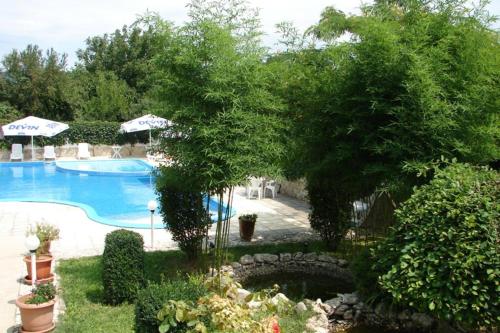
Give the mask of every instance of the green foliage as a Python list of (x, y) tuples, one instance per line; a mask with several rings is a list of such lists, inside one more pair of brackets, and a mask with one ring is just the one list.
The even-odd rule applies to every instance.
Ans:
[(280, 139), (280, 112), (283, 104), (269, 92), (268, 79), (270, 74), (262, 63), (263, 51), (259, 44), (258, 18), (253, 10), (247, 10), (245, 1), (212, 1), (208, 3), (193, 1), (189, 4), (191, 21), (165, 37), (164, 49), (157, 59), (160, 79), (156, 95), (169, 108), (164, 115), (174, 122), (173, 132), (178, 134), (164, 139), (161, 145), (162, 150), (180, 166), (186, 174), (200, 180), (204, 193), (217, 196), (219, 207), (216, 231), (215, 266), (220, 267), (228, 236), (227, 220), (223, 220), (222, 206), (225, 198), (229, 210), (234, 186), (244, 184), (250, 175), (276, 175), (279, 170), (279, 160), (284, 151)]
[(141, 235), (135, 232), (123, 229), (112, 232), (106, 235), (104, 252), (102, 257), (103, 263), (103, 269), (102, 278), (104, 289), (104, 300), (107, 304), (116, 305), (125, 302), (131, 302), (135, 300), (138, 292), (144, 284), (145, 279), (144, 274), (144, 257), (143, 240)]
[(372, 248), (365, 248), (354, 257), (349, 266), (354, 276), (356, 291), (360, 293), (365, 299), (371, 303), (377, 303), (386, 300), (390, 303), (391, 299), (387, 292), (384, 292), (378, 283), (379, 277), (385, 272), (378, 271), (373, 267), (377, 259), (372, 253)]
[(86, 93), (82, 105), (82, 109), (77, 113), (77, 118), (83, 120), (98, 120), (122, 122), (133, 118), (139, 115), (132, 112), (132, 104), (134, 96), (134, 91), (128, 87), (125, 81), (121, 80), (112, 72), (106, 72), (100, 71), (87, 76), (90, 83), (91, 90)]
[(499, 286), (500, 274), (499, 220), (500, 222), (499, 177), (497, 172), (464, 164), (452, 164), (443, 170), (437, 169), (433, 180), (428, 184), (416, 189), (410, 199), (406, 201), (396, 213), (398, 222), (390, 236), (375, 251), (377, 262), (374, 269), (383, 273), (380, 278), (381, 287), (391, 294), (396, 301), (416, 308), (443, 319), (474, 327), (485, 326), (497, 326), (500, 322)]
[(188, 176), (176, 167), (163, 167), (156, 181), (156, 190), (161, 203), (160, 209), (166, 229), (172, 233), (172, 237), (174, 241), (178, 242), (180, 249), (186, 253), (190, 259), (194, 259), (198, 257), (202, 250), (202, 241), (207, 236), (208, 229), (212, 222), (208, 212), (208, 198), (204, 198), (200, 182), (193, 177)]
[[(135, 309), (135, 331), (139, 333), (157, 333), (159, 328), (160, 322), (157, 317), (157, 314), (168, 300), (196, 302), (200, 297), (204, 296), (207, 292), (202, 282), (200, 277), (192, 276), (187, 279), (178, 279), (162, 282), (158, 284), (152, 283), (138, 293)], [(171, 330), (171, 332), (184, 332), (179, 329), (177, 330)]]
[[(324, 42), (321, 48), (311, 47), (277, 55), (269, 60), (268, 65), (277, 77), (273, 90), (287, 101), (291, 129), (286, 132), (290, 151), (284, 162), (289, 176), (303, 176), (319, 185), (310, 185), (313, 213), (322, 198), (314, 198), (316, 190), (326, 194), (337, 189), (340, 195), (331, 194), (326, 207), (331, 207), (331, 213), (322, 214), (320, 225), (331, 225), (340, 236), (347, 221), (346, 209), (348, 200), (353, 201), (370, 194), (381, 187), (388, 190), (398, 203), (410, 196), (412, 186), (424, 183), (429, 179), (417, 178), (412, 167), (445, 157), (473, 163), (487, 163), (500, 158), (498, 117), (500, 53), (498, 34), (490, 29), (484, 20), (481, 6), (476, 10), (468, 10), (462, 0), (436, 1), (380, 1), (372, 6), (364, 6), (362, 15), (348, 16), (333, 8), (326, 8), (318, 24), (307, 31)], [(350, 40), (337, 39), (346, 32), (350, 33)], [(322, 180), (326, 189), (320, 190)]]
[(245, 222), (247, 223), (251, 223), (255, 224), (258, 216), (256, 215), (258, 214), (244, 214), (239, 216), (239, 221)]
[(23, 117), (22, 113), (20, 112), (8, 102), (0, 102), (0, 123), (6, 122), (4, 123), (6, 123), (14, 121)]
[(56, 295), (56, 289), (54, 285), (50, 282), (48, 283), (42, 283), (32, 290), (32, 295), (26, 302), (26, 304), (32, 304), (36, 305), (48, 302), (54, 299)]
[(260, 310), (249, 308), (246, 302), (239, 303), (236, 296), (237, 288), (242, 287), (227, 276), (223, 276), (221, 279), (209, 278), (205, 283), (211, 291), (218, 291), (220, 281), (223, 281), (222, 296), (212, 293), (200, 298), (195, 302), (169, 300), (158, 313), (158, 318), (161, 322), (159, 329), (161, 333), (182, 331), (187, 333), (230, 332), (241, 333), (245, 332), (266, 333), (274, 332), (272, 327), (278, 325), (276, 319), (270, 313), (281, 315), (291, 311), (292, 307), (291, 303), (283, 304), (279, 301), (275, 303), (271, 301), (270, 294), (260, 293), (256, 295), (250, 295), (249, 299), (255, 296), (262, 304)]
[(28, 45), (25, 50), (21, 51), (14, 50), (3, 58), (2, 63), (5, 70), (2, 74), (5, 78), (2, 84), (4, 91), (0, 99), (4, 99), (25, 116), (31, 115), (59, 120), (72, 120), (74, 111), (68, 96), (67, 87), (68, 78), (65, 72), (66, 62), (66, 54), (61, 55), (52, 49), (48, 50), (44, 56), (42, 50), (35, 45)]
[(332, 250), (336, 250), (344, 237), (351, 223), (352, 202), (353, 198), (349, 195), (351, 189), (346, 188), (342, 188), (334, 181), (324, 178), (316, 179), (317, 175), (310, 174), (307, 183), (307, 187), (309, 202), (311, 209), (309, 216), (311, 227), (318, 232), (327, 245)]

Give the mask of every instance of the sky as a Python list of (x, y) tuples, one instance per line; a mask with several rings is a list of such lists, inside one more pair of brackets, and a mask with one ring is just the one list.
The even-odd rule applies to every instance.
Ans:
[[(44, 50), (52, 47), (59, 53), (67, 53), (69, 67), (77, 60), (75, 52), (79, 49), (85, 47), (85, 39), (90, 36), (101, 35), (112, 32), (126, 24), (130, 24), (135, 21), (138, 15), (144, 14), (147, 10), (159, 13), (161, 17), (179, 25), (187, 20), (186, 0), (28, 0), (0, 0), (0, 59), (15, 49), (22, 50), (29, 44), (37, 44)], [(262, 22), (262, 27), (265, 34), (263, 41), (265, 45), (273, 48), (278, 38), (275, 32), (275, 24), (284, 21), (291, 21), (302, 31), (318, 21), (322, 10), (327, 6), (333, 6), (347, 13), (358, 13), (362, 0), (249, 0), (250, 6), (259, 8)], [(488, 7), (491, 13), (495, 15), (500, 15), (500, 0), (493, 0)], [(368, 3), (372, 0), (365, 0), (364, 3)]]

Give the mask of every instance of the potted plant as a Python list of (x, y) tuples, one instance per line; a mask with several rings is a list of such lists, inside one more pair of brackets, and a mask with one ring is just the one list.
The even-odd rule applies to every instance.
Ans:
[(255, 225), (257, 218), (257, 214), (245, 214), (240, 216), (239, 217), (239, 226), (240, 238), (244, 241), (251, 241), (252, 237), (254, 233)]
[[(51, 271), (51, 269), (53, 258), (50, 252), (51, 241), (59, 239), (59, 229), (52, 225), (44, 223), (38, 223), (34, 229), (32, 228), (28, 229), (27, 235), (36, 235), (40, 241), (40, 245), (36, 252), (36, 260), (37, 282), (45, 282), (54, 280)], [(28, 274), (25, 278), (26, 283), (31, 283), (32, 276), (31, 269), (31, 258), (29, 255), (24, 257), (24, 261), (26, 262)]]
[(24, 332), (38, 332), (36, 333), (48, 332), (54, 329), (55, 325), (53, 321), (53, 315), (55, 302), (56, 290), (52, 283), (45, 283), (47, 284), (42, 284), (33, 289), (31, 293), (20, 297), (16, 299), (16, 304), (19, 308), (20, 312), (22, 326), (21, 331)]

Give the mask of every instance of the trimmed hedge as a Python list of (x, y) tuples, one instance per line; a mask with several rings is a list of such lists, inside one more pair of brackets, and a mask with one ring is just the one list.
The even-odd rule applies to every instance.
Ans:
[(103, 263), (103, 275), (104, 299), (107, 304), (116, 305), (125, 302), (132, 302), (136, 299), (138, 291), (144, 286), (144, 265), (145, 253), (143, 247), (143, 239), (141, 235), (135, 232), (123, 229), (112, 232), (106, 235), (104, 252), (102, 257)]
[[(201, 297), (206, 295), (207, 291), (202, 282), (202, 278), (190, 277), (188, 279), (180, 280), (174, 280), (158, 284), (152, 283), (138, 293), (135, 309), (135, 332), (142, 333), (158, 333), (160, 322), (157, 318), (157, 314), (168, 300), (179, 300), (196, 302)], [(173, 328), (168, 332), (184, 332), (180, 326), (177, 330)]]
[[(69, 129), (51, 138), (43, 137), (35, 137), (35, 144), (40, 146), (47, 145), (53, 145), (60, 146), (66, 143), (73, 143), (86, 142), (93, 145), (104, 144), (102, 145), (146, 143), (150, 140), (148, 131), (144, 131), (131, 133), (119, 133), (121, 123), (115, 122), (89, 121), (75, 121), (73, 122), (68, 122)], [(30, 143), (31, 137), (19, 136), (9, 136), (5, 138), (4, 145), (10, 146), (13, 143), (20, 143), (25, 145)], [(0, 119), (0, 126), (9, 123), (10, 121)]]

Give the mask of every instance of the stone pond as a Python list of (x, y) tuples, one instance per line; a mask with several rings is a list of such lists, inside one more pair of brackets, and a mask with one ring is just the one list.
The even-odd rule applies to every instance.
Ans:
[(318, 333), (340, 332), (359, 333), (414, 332), (432, 332), (436, 326), (436, 321), (423, 313), (407, 310), (394, 311), (382, 305), (378, 305), (374, 308), (364, 303), (360, 296), (354, 291), (353, 276), (349, 268), (349, 263), (345, 260), (322, 254), (297, 252), (293, 253), (270, 254), (266, 253), (242, 256), (239, 261), (223, 268), (236, 280), (241, 283), (244, 289), (239, 290), (242, 295), (261, 289), (272, 288), (274, 284), (280, 285), (280, 294), (274, 296), (283, 300), (295, 302), (295, 311), (299, 312), (311, 309), (314, 314), (308, 321), (306, 326), (313, 332)]

